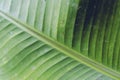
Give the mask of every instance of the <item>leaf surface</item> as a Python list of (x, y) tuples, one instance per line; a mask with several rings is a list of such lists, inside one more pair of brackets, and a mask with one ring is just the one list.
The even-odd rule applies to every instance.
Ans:
[[(120, 21), (118, 17), (120, 17), (119, 11), (120, 1), (118, 0), (110, 0), (109, 2), (106, 0), (97, 0), (99, 1), (94, 0), (88, 1), (90, 0), (0, 0), (0, 21), (1, 19), (0, 26), (1, 24), (0, 31), (0, 69), (1, 79), (20, 80), (31, 80), (29, 79), (36, 80), (95, 80), (99, 79), (112, 80), (104, 75), (105, 74), (115, 79), (120, 79), (120, 60), (119, 56), (120, 52), (120, 34), (119, 29), (120, 31), (119, 23)], [(102, 74), (98, 72), (97, 71), (103, 72)]]

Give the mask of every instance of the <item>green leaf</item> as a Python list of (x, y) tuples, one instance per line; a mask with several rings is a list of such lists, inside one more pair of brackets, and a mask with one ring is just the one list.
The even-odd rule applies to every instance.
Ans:
[(109, 2), (106, 0), (66, 0), (0, 0), (0, 79), (3, 80), (61, 80), (114, 80), (112, 79), (120, 80), (120, 60), (119, 56), (120, 52), (120, 29), (119, 25), (120, 19), (119, 20), (120, 14), (119, 8), (120, 6), (120, 0), (110, 0)]

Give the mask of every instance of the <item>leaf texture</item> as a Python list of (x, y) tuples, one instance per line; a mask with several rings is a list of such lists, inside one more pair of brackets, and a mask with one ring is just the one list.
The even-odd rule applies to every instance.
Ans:
[[(88, 67), (69, 57), (65, 55), (59, 51), (46, 44), (38, 39), (34, 37), (22, 30), (17, 27), (12, 23), (1, 17), (0, 18), (0, 24), (2, 24), (0, 28), (0, 33), (1, 31), (0, 38), (0, 45), (1, 43), (0, 49), (1, 53), (0, 51), (0, 80), (79, 80), (93, 80), (98, 79), (107, 80), (105, 79), (111, 80), (113, 80), (96, 71)], [(93, 76), (94, 74), (94, 78)]]
[[(0, 5), (1, 15), (4, 14), (10, 15), (11, 20), (8, 18), (4, 19), (6, 15), (2, 17), (1, 16), (1, 21), (0, 25), (2, 26), (0, 32), (1, 36), (0, 43), (1, 41), (0, 47), (1, 57), (1, 69), (3, 73), (6, 72), (8, 74), (7, 76), (13, 75), (16, 71), (20, 71), (22, 72), (21, 68), (24, 67), (26, 69), (28, 68), (23, 66), (21, 67), (16, 67), (16, 70), (12, 72), (14, 73), (12, 74), (5, 71), (8, 71), (5, 69), (9, 68), (12, 63), (11, 59), (13, 59), (16, 54), (21, 54), (21, 51), (26, 51), (23, 49), (39, 43), (39, 45), (32, 47), (36, 47), (41, 48), (39, 53), (41, 53), (45, 55), (45, 56), (50, 52), (51, 54), (47, 59), (53, 54), (54, 57), (57, 53), (64, 56), (65, 58), (60, 58), (61, 61), (56, 57), (50, 59), (54, 59), (50, 62), (46, 60), (46, 65), (42, 64), (42, 58), (38, 58), (34, 64), (34, 62), (30, 64), (28, 60), (32, 60), (29, 54), (29, 52), (23, 52), (22, 56), (28, 56), (28, 59), (24, 64), (22, 60), (20, 65), (22, 65), (29, 64), (30, 66), (29, 67), (33, 65), (40, 66), (41, 63), (41, 65), (40, 70), (38, 67), (38, 70), (32, 72), (29, 68), (25, 72), (23, 71), (23, 75), (20, 75), (21, 73), (18, 72), (18, 76), (19, 76), (20, 80), (23, 80), (25, 75), (25, 79), (31, 80), (29, 79), (37, 80), (37, 79), (44, 80), (59, 80), (57, 79), (64, 80), (85, 80), (90, 79), (92, 80), (101, 78), (106, 80), (106, 77), (99, 73), (93, 70), (94, 69), (102, 72), (114, 78), (119, 80), (120, 72), (120, 57), (119, 59), (120, 53), (120, 24), (119, 26), (120, 19), (117, 17), (120, 17), (120, 0), (107, 0), (0, 0)], [(60, 42), (63, 47), (65, 44), (65, 50), (67, 49), (66, 48), (76, 53), (79, 53), (86, 61), (82, 59), (83, 58), (77, 60), (77, 58), (73, 52), (71, 56), (70, 53), (65, 53), (59, 49), (55, 47), (56, 43), (53, 43), (49, 42), (49, 37), (50, 37), (56, 41)], [(39, 35), (42, 33), (46, 34), (42, 36), (44, 37), (45, 35), (48, 39), (48, 43), (40, 39), (39, 40), (35, 39), (34, 41), (33, 37), (36, 37), (33, 32), (35, 31)], [(34, 28), (33, 31), (25, 30), (25, 32), (20, 29), (16, 28), (22, 23), (23, 28), (26, 24), (29, 28), (30, 27)], [(46, 70), (49, 64), (50, 66), (57, 64), (63, 68), (58, 67), (57, 66), (57, 65), (51, 69), (47, 71), (44, 71), (45, 68)], [(74, 70), (79, 64), (80, 72), (79, 70), (75, 72), (76, 73), (76, 77), (70, 76), (74, 74)], [(81, 71), (83, 67), (82, 66), (86, 67), (85, 65), (86, 65), (92, 67), (93, 69), (89, 68), (83, 69), (87, 71)], [(52, 75), (47, 78), (46, 76), (51, 73), (54, 69), (59, 71), (57, 72), (53, 72), (53, 75)], [(33, 76), (31, 76), (31, 74), (29, 78), (24, 74), (30, 74), (29, 70)], [(15, 60), (13, 60), (13, 64), (19, 63), (19, 61)], [(78, 61), (86, 64), (81, 66), (81, 63), (76, 62)], [(68, 56), (72, 58), (69, 58), (71, 59), (66, 61), (66, 57), (68, 58)], [(13, 77), (13, 80), (17, 80), (17, 77)], [(8, 65), (5, 63), (9, 61), (11, 62)], [(44, 48), (39, 47), (40, 45), (45, 46)], [(44, 50), (48, 50), (48, 52), (41, 51)], [(69, 70), (67, 71), (67, 68), (71, 68), (69, 72)], [(32, 48), (27, 50), (28, 51), (34, 49)], [(58, 73), (58, 76), (52, 76), (56, 74), (57, 74)], [(47, 48), (48, 44), (50, 49), (50, 50)], [(64, 73), (63, 77), (59, 77)], [(15, 29), (15, 35), (12, 34), (14, 34), (14, 30), (12, 29)], [(34, 57), (32, 58), (37, 58), (37, 55)], [(62, 69), (64, 70), (59, 70), (56, 68)], [(96, 75), (95, 78), (91, 76)], [(13, 35), (14, 36), (9, 36), (9, 34)], [(39, 52), (39, 49), (35, 50)], [(32, 54), (35, 54), (33, 50)], [(66, 56), (63, 54), (69, 54)], [(21, 58), (21, 56), (19, 55), (17, 56)], [(69, 64), (72, 67), (68, 67)], [(51, 47), (52, 49), (53, 52), (51, 52)], [(71, 70), (73, 73), (70, 74)], [(43, 74), (41, 71), (41, 70), (43, 70)], [(61, 73), (63, 72), (62, 71), (66, 71), (66, 72)], [(80, 73), (78, 75), (77, 72), (78, 72)], [(12, 21), (11, 19), (13, 19), (13, 23)], [(55, 49), (55, 53), (54, 55), (54, 51)], [(65, 66), (66, 66), (66, 70), (65, 70)], [(97, 70), (97, 66), (99, 66), (98, 68)], [(97, 76), (97, 75), (97, 74), (101, 76)], [(69, 78), (67, 77), (65, 76), (69, 76)], [(52, 61), (55, 63), (51, 64), (53, 62)], [(93, 65), (91, 64), (96, 63)], [(62, 67), (61, 64), (64, 66)], [(8, 19), (8, 21), (5, 20)], [(13, 32), (10, 31), (13, 30)], [(38, 43), (35, 42), (38, 41)], [(5, 56), (6, 58), (3, 57)], [(106, 70), (103, 69), (105, 68)], [(89, 69), (88, 71), (86, 70)], [(85, 75), (87, 76), (82, 76)]]

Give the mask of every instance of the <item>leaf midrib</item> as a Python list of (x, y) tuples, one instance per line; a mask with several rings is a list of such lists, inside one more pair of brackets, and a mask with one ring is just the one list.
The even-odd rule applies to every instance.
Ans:
[(21, 29), (30, 34), (43, 42), (51, 46), (61, 52), (77, 61), (82, 63), (98, 71), (111, 77), (112, 78), (119, 80), (120, 78), (120, 73), (117, 72), (113, 70), (112, 69), (105, 66), (104, 65), (97, 62), (85, 56), (84, 56), (81, 54), (72, 49), (69, 48), (62, 44), (61, 44), (58, 42), (49, 37), (44, 34), (40, 32), (39, 32), (28, 25), (22, 22), (17, 19), (16, 19), (9, 15), (1, 11), (0, 10), (0, 15), (6, 19), (7, 20), (16, 25)]

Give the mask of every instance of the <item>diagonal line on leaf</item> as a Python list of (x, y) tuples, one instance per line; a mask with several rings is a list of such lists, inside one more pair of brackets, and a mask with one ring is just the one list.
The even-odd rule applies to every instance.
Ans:
[(30, 27), (29, 26), (29, 25), (23, 23), (16, 19), (1, 11), (0, 10), (0, 15), (14, 24), (18, 26), (16, 27), (18, 27), (30, 34), (35, 37), (49, 45), (58, 50), (61, 52), (62, 52), (72, 58), (78, 61), (83, 63), (84, 64), (85, 64), (90, 67), (91, 67), (96, 70), (105, 74), (115, 79), (120, 79), (120, 73), (117, 72), (99, 63), (97, 63), (97, 62), (90, 59), (86, 57), (71, 49), (55, 41), (42, 33), (37, 31), (34, 29)]

